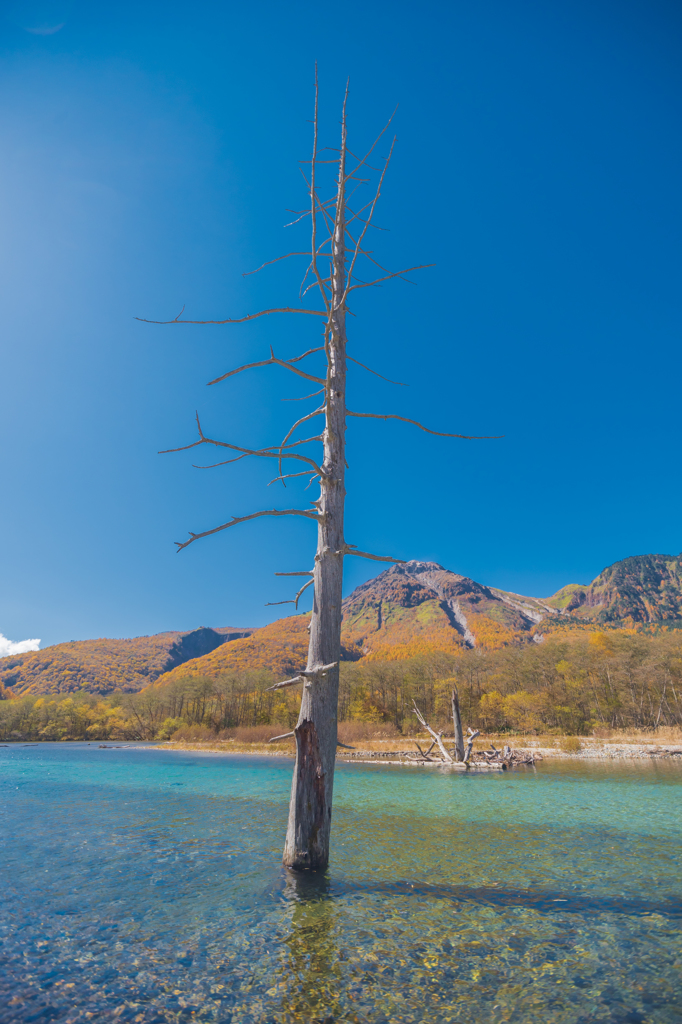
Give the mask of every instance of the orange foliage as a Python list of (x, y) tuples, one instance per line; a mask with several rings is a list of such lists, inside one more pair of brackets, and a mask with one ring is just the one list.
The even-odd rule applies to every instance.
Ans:
[(160, 674), (167, 663), (171, 649), (182, 634), (170, 632), (153, 636), (125, 639), (98, 639), (57, 644), (43, 650), (2, 658), (0, 662), (0, 683), (15, 695), (75, 693), (82, 689), (103, 694), (119, 689), (125, 692), (137, 692)]
[(163, 686), (175, 679), (196, 675), (212, 677), (223, 674), (256, 669), (268, 669), (276, 676), (283, 678), (294, 674), (306, 665), (309, 637), (307, 628), (310, 616), (306, 614), (287, 617), (254, 631), (251, 636), (230, 641), (210, 653), (199, 658), (190, 660), (160, 676), (154, 685)]
[(428, 655), (438, 651), (459, 655), (463, 649), (459, 635), (450, 627), (435, 627), (422, 634), (402, 637), (398, 631), (375, 634), (366, 641), (366, 654), (362, 661), (393, 661), (406, 660), (422, 655)]
[(513, 643), (524, 642), (529, 634), (513, 630), (484, 614), (477, 613), (467, 610), (466, 617), (468, 626), (475, 638), (477, 646), (489, 650), (495, 650)]

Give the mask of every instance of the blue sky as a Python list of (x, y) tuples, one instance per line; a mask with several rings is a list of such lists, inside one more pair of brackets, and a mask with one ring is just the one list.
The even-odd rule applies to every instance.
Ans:
[[(398, 103), (396, 149), (378, 218), (377, 252), (394, 267), (435, 262), (412, 286), (397, 282), (361, 293), (350, 333), (350, 354), (410, 387), (393, 387), (355, 367), (349, 387), (350, 407), (413, 416), (437, 430), (505, 435), (504, 440), (469, 442), (432, 438), (403, 424), (352, 422), (348, 431), (347, 540), (364, 549), (437, 562), (484, 583), (543, 597), (568, 582), (587, 582), (612, 561), (640, 552), (680, 552), (680, 225), (682, 13), (678, 4), (660, 0), (518, 1), (320, 3), (16, 2), (4, 4), (0, 32), (0, 289), (2, 293), (1, 538), (0, 631), (15, 641), (39, 636), (44, 644), (96, 636), (126, 636), (207, 625), (258, 625), (288, 610), (264, 605), (290, 596), (291, 584), (272, 573), (308, 568), (316, 542), (312, 523), (294, 520), (255, 521), (175, 553), (174, 541), (260, 507), (292, 507), (311, 494), (267, 488), (268, 468), (248, 461), (208, 472), (192, 469), (193, 453), (159, 456), (158, 450), (194, 441), (194, 409), (216, 435), (239, 444), (273, 443), (283, 435), (293, 408), (280, 400), (308, 393), (284, 372), (268, 367), (208, 389), (205, 383), (234, 366), (266, 356), (270, 344), (287, 357), (316, 344), (316, 325), (281, 316), (234, 327), (149, 326), (133, 317), (169, 318), (182, 307), (195, 318), (237, 316), (296, 299), (299, 268), (278, 267), (246, 279), (241, 274), (304, 242), (306, 230), (282, 227), (306, 197), (297, 161), (309, 155), (314, 60), (319, 61), (323, 142), (335, 145), (343, 86), (350, 74), (350, 143), (362, 149)], [(346, 592), (378, 570), (373, 563), (346, 559)]]

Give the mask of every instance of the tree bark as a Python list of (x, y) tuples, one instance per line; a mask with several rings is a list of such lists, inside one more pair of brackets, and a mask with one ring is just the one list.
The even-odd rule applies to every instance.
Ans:
[(314, 571), (314, 594), (307, 668), (307, 673), (314, 673), (323, 666), (335, 663), (325, 674), (311, 675), (304, 684), (299, 718), (295, 730), (296, 756), (283, 861), (286, 866), (300, 870), (322, 871), (328, 866), (335, 759), (336, 753), (344, 545), (346, 390), (346, 359), (345, 292), (346, 288), (345, 213), (345, 119), (344, 115), (332, 250), (333, 264), (329, 318), (325, 334), (327, 361), (325, 424), (323, 436), (324, 456), (320, 481), (318, 540)]
[(455, 687), (452, 692), (452, 705), (454, 729), (455, 748), (456, 762), (463, 762), (465, 758), (464, 742), (457, 688)]

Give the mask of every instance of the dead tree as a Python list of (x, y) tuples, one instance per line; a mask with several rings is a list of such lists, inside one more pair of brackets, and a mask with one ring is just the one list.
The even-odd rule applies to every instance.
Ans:
[[(337, 726), (343, 563), (347, 554), (389, 563), (402, 560), (366, 552), (347, 542), (344, 535), (345, 471), (345, 434), (347, 417), (401, 420), (435, 436), (474, 439), (466, 435), (436, 431), (401, 415), (350, 411), (346, 405), (347, 361), (377, 373), (347, 353), (346, 319), (352, 294), (358, 290), (376, 286), (426, 265), (391, 272), (377, 262), (367, 241), (396, 139), (392, 141), (380, 168), (371, 168), (369, 162), (390, 126), (392, 117), (363, 157), (356, 157), (347, 146), (347, 87), (342, 108), (340, 146), (321, 157), (318, 142), (318, 91), (316, 74), (312, 150), (307, 181), (309, 208), (297, 212), (293, 224), (309, 218), (310, 246), (270, 261), (264, 267), (290, 257), (304, 257), (308, 263), (299, 295), (302, 302), (311, 290), (317, 301), (315, 309), (305, 305), (270, 308), (238, 318), (205, 321), (181, 319), (183, 311), (171, 321), (144, 321), (152, 323), (234, 324), (278, 313), (319, 318), (323, 342), (290, 359), (279, 358), (271, 348), (268, 358), (230, 370), (209, 383), (213, 385), (255, 367), (278, 366), (312, 384), (316, 390), (306, 398), (322, 397), (318, 406), (295, 421), (281, 443), (259, 448), (246, 447), (206, 436), (197, 415), (198, 440), (173, 452), (209, 444), (233, 455), (216, 466), (251, 457), (275, 460), (279, 471), (273, 482), (297, 477), (319, 482), (320, 496), (304, 508), (268, 509), (237, 517), (176, 543), (179, 551), (200, 539), (262, 516), (297, 516), (316, 522), (317, 548), (312, 569), (275, 575), (310, 577), (292, 600), (296, 608), (305, 589), (314, 586), (307, 669), (275, 686), (302, 685), (302, 699), (295, 735), (296, 757), (283, 861), (294, 869), (323, 870), (328, 863)], [(373, 169), (378, 179), (371, 198), (366, 203), (350, 201)], [(303, 424), (320, 416), (323, 428), (313, 436), (298, 439), (294, 434)], [(332, 194), (321, 195), (319, 177), (333, 166)], [(300, 363), (315, 355), (323, 361), (322, 373), (305, 371)], [(367, 281), (359, 276), (362, 262), (380, 275)], [(315, 442), (322, 445), (322, 458), (313, 458), (306, 447)]]
[(452, 706), (454, 730), (455, 750), (456, 759), (459, 763), (465, 760), (464, 753), (464, 743), (460, 710), (458, 692), (456, 685), (452, 691)]

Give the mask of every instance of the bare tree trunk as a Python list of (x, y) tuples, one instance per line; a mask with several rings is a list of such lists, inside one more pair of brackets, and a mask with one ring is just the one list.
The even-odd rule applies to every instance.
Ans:
[[(237, 517), (176, 543), (179, 551), (203, 538), (264, 516), (295, 516), (317, 521), (317, 550), (313, 571), (280, 572), (275, 575), (312, 577), (290, 602), (298, 608), (298, 600), (309, 585), (315, 584), (307, 668), (292, 679), (276, 683), (269, 690), (302, 683), (303, 689), (299, 718), (295, 729), (296, 759), (283, 861), (290, 868), (322, 871), (328, 864), (333, 784), (337, 736), (343, 560), (347, 554), (383, 562), (397, 562), (402, 560), (361, 551), (344, 541), (345, 461), (346, 416), (403, 421), (436, 436), (473, 440), (473, 436), (432, 430), (415, 420), (395, 414), (355, 412), (346, 408), (346, 359), (385, 380), (390, 380), (346, 353), (346, 300), (355, 289), (371, 287), (427, 266), (421, 265), (391, 272), (376, 261), (364, 240), (372, 221), (395, 142), (393, 138), (372, 200), (355, 212), (347, 202), (347, 191), (369, 182), (357, 175), (373, 169), (367, 162), (392, 121), (392, 116), (362, 159), (347, 151), (346, 95), (344, 102), (336, 187), (329, 201), (319, 198), (315, 176), (318, 163), (329, 164), (330, 160), (318, 160), (318, 95), (316, 71), (314, 140), (308, 185), (311, 204), (292, 224), (310, 215), (312, 229), (310, 251), (290, 253), (280, 259), (303, 256), (310, 260), (300, 289), (300, 300), (314, 287), (324, 308), (282, 307), (266, 309), (242, 317), (217, 320), (183, 320), (182, 312), (171, 321), (143, 321), (150, 323), (234, 324), (280, 313), (318, 317), (324, 321), (324, 343), (290, 359), (278, 358), (271, 347), (269, 358), (235, 368), (209, 382), (212, 386), (256, 367), (277, 366), (321, 388), (305, 400), (324, 394), (321, 406), (301, 417), (290, 429), (281, 444), (251, 449), (205, 435), (197, 413), (198, 441), (169, 451), (184, 451), (199, 445), (213, 446), (236, 455), (214, 466), (225, 465), (248, 456), (278, 461), (279, 474), (271, 483), (304, 476), (320, 480), (320, 497), (311, 508), (266, 509)], [(325, 416), (322, 435), (292, 440), (298, 428), (317, 416)], [(327, 365), (324, 378), (301, 368), (301, 361), (322, 351)], [(247, 706), (244, 694), (231, 694), (231, 705), (238, 722), (245, 720)], [(368, 281), (359, 278), (356, 265), (361, 259), (371, 263), (370, 278), (378, 267), (381, 276)], [(322, 441), (323, 461), (317, 462), (299, 446)], [(293, 461), (304, 465), (302, 472), (287, 472)], [(438, 739), (446, 762), (452, 760)], [(258, 270), (279, 262), (278, 258), (263, 264)], [(347, 172), (347, 155), (355, 165)], [(259, 716), (254, 702), (254, 720)]]
[[(286, 866), (297, 869), (324, 870), (328, 865), (337, 729), (344, 540), (346, 392), (345, 259), (345, 163), (346, 127), (344, 105), (333, 245), (332, 295), (329, 322), (325, 335), (327, 362), (325, 425), (323, 437), (324, 457), (321, 469), (317, 552), (315, 556), (313, 606), (307, 667), (298, 722), (295, 730), (296, 756), (283, 861)], [(335, 665), (323, 674), (314, 674), (325, 665)]]
[(462, 726), (457, 687), (452, 690), (452, 707), (453, 715), (456, 761), (460, 762), (464, 761), (464, 743)]

